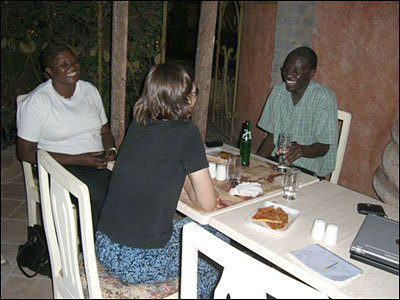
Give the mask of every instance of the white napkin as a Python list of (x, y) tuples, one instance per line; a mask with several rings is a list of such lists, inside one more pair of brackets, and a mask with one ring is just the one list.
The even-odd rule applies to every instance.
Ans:
[(326, 249), (318, 244), (307, 245), (305, 248), (296, 251), (292, 251), (291, 254), (304, 264), (325, 277), (335, 281), (344, 281), (356, 276), (362, 273), (363, 271), (340, 257)]
[(255, 197), (262, 193), (263, 191), (261, 184), (253, 182), (243, 182), (238, 185), (230, 190), (228, 194), (250, 197)]

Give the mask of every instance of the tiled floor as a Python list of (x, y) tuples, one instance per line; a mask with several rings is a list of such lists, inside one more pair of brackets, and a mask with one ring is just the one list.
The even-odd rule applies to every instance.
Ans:
[[(52, 282), (50, 278), (39, 274), (33, 278), (28, 278), (22, 274), (16, 263), (16, 258), (18, 246), (26, 242), (27, 238), (27, 211), (25, 189), (23, 175), (20, 174), (1, 183), (1, 252), (7, 262), (1, 265), (1, 299), (53, 299), (52, 286)], [(221, 135), (217, 129), (209, 125), (207, 129), (207, 136), (206, 140), (220, 140), (227, 142)]]
[(1, 252), (7, 261), (7, 263), (1, 265), (1, 299), (53, 299), (52, 288), (52, 282), (50, 278), (39, 274), (33, 278), (29, 278), (23, 275), (16, 263), (16, 257), (18, 246), (26, 242), (27, 238), (27, 212), (24, 181), (22, 174), (1, 183)]

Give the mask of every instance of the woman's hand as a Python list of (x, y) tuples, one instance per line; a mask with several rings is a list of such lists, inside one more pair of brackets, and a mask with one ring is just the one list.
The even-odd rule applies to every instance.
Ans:
[(116, 160), (117, 153), (117, 149), (114, 147), (113, 147), (109, 149), (107, 153), (106, 151), (105, 160), (107, 164), (108, 162)]
[(109, 128), (108, 123), (107, 123), (102, 126), (101, 130), (101, 134), (103, 146), (105, 150), (106, 154), (105, 156), (106, 164), (107, 166), (107, 163), (115, 160), (118, 153), (118, 151), (115, 145), (115, 140)]
[(108, 155), (104, 155), (104, 152), (88, 152), (90, 153), (79, 154), (81, 163), (80, 164), (85, 166), (94, 167), (98, 169), (106, 169), (108, 161), (107, 162), (106, 157)]
[(216, 204), (214, 210), (214, 211), (219, 209), (223, 207), (224, 207), (220, 202), (221, 198), (220, 200), (220, 197), (219, 193), (215, 188), (214, 186), (214, 191), (216, 200)]

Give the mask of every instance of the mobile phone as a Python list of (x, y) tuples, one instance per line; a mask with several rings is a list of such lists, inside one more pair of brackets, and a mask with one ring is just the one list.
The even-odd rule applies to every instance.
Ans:
[(218, 147), (223, 145), (223, 142), (221, 141), (209, 141), (205, 143), (207, 147)]
[(366, 215), (369, 214), (374, 214), (382, 217), (386, 216), (386, 214), (382, 206), (380, 205), (365, 203), (358, 203), (357, 209), (358, 213)]

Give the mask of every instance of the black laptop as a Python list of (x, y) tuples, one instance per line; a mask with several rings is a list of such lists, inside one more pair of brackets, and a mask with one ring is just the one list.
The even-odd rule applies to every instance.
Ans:
[(362, 262), (390, 272), (399, 275), (399, 222), (383, 217), (371, 214), (368, 214), (365, 219), (350, 248), (350, 257)]

